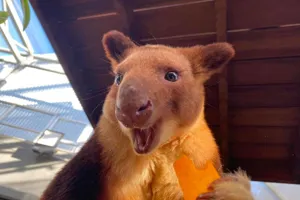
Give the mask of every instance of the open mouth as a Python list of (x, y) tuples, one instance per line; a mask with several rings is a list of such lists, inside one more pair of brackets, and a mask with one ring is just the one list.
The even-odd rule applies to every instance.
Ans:
[(144, 129), (140, 129), (134, 128), (133, 131), (133, 142), (136, 153), (141, 154), (145, 154), (149, 152), (152, 148), (154, 142), (155, 136), (155, 128), (151, 127), (150, 128)]

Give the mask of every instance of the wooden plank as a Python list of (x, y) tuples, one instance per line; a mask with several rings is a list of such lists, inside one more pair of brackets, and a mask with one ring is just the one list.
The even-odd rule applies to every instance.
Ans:
[(299, 114), (300, 108), (298, 107), (290, 107), (288, 108), (245, 108), (231, 109), (229, 113), (230, 118), (229, 119), (231, 125), (242, 126), (298, 126), (299, 118)]
[(218, 87), (216, 86), (206, 86), (205, 89), (205, 105), (206, 107), (210, 107), (215, 109), (219, 108), (219, 100), (218, 96), (219, 94)]
[(269, 145), (261, 144), (263, 145), (245, 144), (231, 144), (230, 146), (231, 152), (231, 156), (232, 158), (241, 159), (286, 159), (291, 158), (290, 146), (288, 145)]
[(97, 70), (87, 70), (81, 73), (84, 78), (85, 84), (85, 91), (89, 92), (90, 91), (96, 91), (104, 89), (102, 88), (107, 88), (114, 83), (114, 78), (112, 74), (108, 73), (108, 72), (104, 74), (100, 73), (99, 74)]
[(291, 58), (269, 59), (260, 60), (238, 61), (233, 62), (228, 66), (229, 70), (228, 75), (230, 85), (249, 85), (272, 84), (277, 84), (296, 83), (300, 83), (300, 58), (299, 57), (295, 58)]
[(210, 79), (205, 82), (205, 85), (208, 86), (218, 86), (219, 82), (219, 74), (214, 74), (216, 75), (213, 75)]
[(205, 118), (209, 126), (218, 126), (220, 123), (219, 110), (211, 107), (205, 107)]
[(171, 5), (178, 4), (184, 4), (192, 2), (200, 1), (202, 0), (142, 0), (144, 1), (138, 0), (133, 0), (133, 5), (135, 9), (147, 8), (152, 7), (158, 7)]
[(300, 56), (300, 26), (296, 26), (292, 27), (285, 27), (279, 28), (250, 31), (232, 32), (228, 33), (228, 41), (233, 44), (237, 52), (235, 59), (238, 60), (248, 59), (271, 58), (285, 57)]
[(294, 136), (292, 146), (293, 144), (293, 155), (294, 153), (293, 160), (294, 164), (293, 169), (293, 175), (299, 185), (300, 183), (300, 144), (300, 128), (299, 125), (296, 134)]
[[(231, 125), (238, 126), (264, 126), (285, 127), (293, 127), (298, 125), (298, 121), (299, 117), (298, 113), (300, 109), (299, 107), (287, 107), (285, 108), (233, 108), (229, 110), (229, 121)], [(206, 108), (206, 118), (210, 125), (220, 125), (219, 114), (218, 109), (207, 105)]]
[(81, 88), (77, 89), (78, 93), (78, 98), (81, 103), (85, 105), (85, 112), (90, 116), (92, 124), (97, 124), (99, 118), (102, 113), (102, 107), (106, 96), (108, 91), (109, 91), (109, 87), (113, 82), (114, 77), (110, 74), (101, 74), (91, 70), (87, 70), (81, 74), (82, 78), (81, 84), (82, 82)]
[(66, 36), (68, 44), (72, 49), (74, 53), (75, 57), (75, 62), (82, 68), (89, 68), (93, 69), (97, 68), (100, 69), (109, 64), (104, 52), (101, 41), (103, 34), (111, 30), (117, 30), (122, 31), (122, 22), (119, 15), (116, 14), (108, 16), (93, 19), (79, 20), (72, 22), (66, 23), (62, 23), (60, 26)]
[[(211, 32), (215, 32), (214, 6), (213, 1), (205, 1), (203, 2), (192, 2), (192, 3), (168, 6), (152, 8), (153, 9), (147, 9), (135, 10), (134, 16), (135, 18), (135, 28), (138, 32), (140, 39), (150, 38), (165, 37), (179, 35), (191, 34)], [(198, 22), (193, 24), (192, 20), (196, 20)]]
[[(74, 59), (74, 55), (72, 49), (67, 42), (68, 38), (64, 31), (61, 30), (58, 22), (54, 23), (48, 16), (49, 12), (49, 9), (55, 7), (52, 1), (46, 1), (48, 2), (40, 1), (36, 1), (32, 0), (31, 3), (48, 37), (49, 38), (59, 60), (62, 65), (67, 76), (77, 96), (80, 97), (80, 95), (84, 90), (84, 80), (80, 70), (77, 68), (78, 66)], [(89, 106), (88, 102), (81, 102), (82, 107), (86, 112), (89, 119), (94, 126), (97, 119), (93, 119), (89, 112), (87, 112)]]
[(145, 39), (142, 39), (140, 40), (141, 44), (161, 44), (165, 45), (183, 47), (187, 47), (197, 45), (204, 45), (216, 42), (216, 34), (214, 33), (210, 33), (208, 34), (201, 34), (185, 35), (181, 36), (163, 37), (159, 38), (157, 37), (153, 37)]
[(297, 134), (297, 128), (295, 127), (255, 127), (251, 126), (251, 127), (244, 126), (242, 127), (231, 127), (230, 130), (231, 137), (230, 138), (230, 142), (232, 143), (241, 145), (242, 144), (251, 144), (272, 145), (276, 144), (279, 145), (291, 145), (293, 142), (295, 134)]
[(281, 160), (269, 160), (265, 159), (261, 160), (257, 159), (233, 159), (233, 163), (235, 169), (240, 167), (241, 168), (246, 171), (249, 176), (255, 181), (281, 182), (289, 183), (293, 183), (293, 178), (291, 172), (292, 164), (290, 160), (289, 159)]
[(209, 126), (209, 127), (211, 130), (213, 134), (217, 141), (218, 142), (220, 142), (219, 134), (219, 130), (220, 130), (219, 126), (211, 126), (213, 125)]
[[(93, 69), (95, 70), (98, 69), (102, 71), (107, 68), (108, 60), (105, 56), (104, 50), (101, 43), (101, 34), (109, 30), (102, 29), (97, 35), (93, 33), (89, 32), (79, 33), (75, 33), (78, 35), (72, 35), (69, 42), (74, 52), (77, 61), (82, 68)], [(207, 44), (211, 43), (215, 41), (215, 35), (206, 35), (201, 37), (195, 37), (195, 40), (191, 39), (187, 40), (185, 38), (181, 38), (177, 40), (168, 38), (153, 40), (142, 41), (138, 43), (144, 44), (146, 43), (149, 44), (158, 44), (156, 43), (175, 46), (189, 46), (197, 44)], [(207, 82), (207, 85), (216, 85), (218, 82), (218, 78), (219, 77), (215, 76)], [(95, 36), (100, 43), (95, 43)]]
[[(227, 72), (227, 68), (225, 68), (219, 76), (219, 83), (218, 87), (219, 93), (218, 98), (219, 96), (219, 101), (220, 123), (220, 128), (219, 132), (220, 142), (220, 147), (222, 158), (222, 162), (225, 167), (228, 163), (229, 156), (228, 139), (229, 141), (228, 129), (228, 87)], [(215, 2), (216, 18), (216, 30), (217, 42), (225, 42), (227, 39), (227, 0), (216, 0)]]
[(300, 93), (296, 91), (300, 89), (300, 84), (285, 84), (283, 85), (270, 85), (248, 86), (233, 86), (229, 88), (229, 106), (234, 108), (239, 107), (243, 107), (247, 108), (254, 107), (252, 108), (263, 107), (296, 107), (300, 106)]
[(71, 47), (75, 49), (81, 49), (79, 48), (89, 49), (94, 46), (101, 46), (102, 35), (107, 32), (113, 29), (121, 31), (122, 26), (122, 22), (119, 15), (116, 13), (112, 13), (114, 14), (94, 18), (77, 20), (76, 21), (61, 23), (60, 27), (64, 32), (67, 36)]
[(284, 2), (281, 0), (228, 0), (228, 26), (229, 30), (236, 29), (250, 29), (276, 26), (290, 24), (295, 24), (300, 23), (300, 14), (299, 16), (300, 0), (285, 0)]
[(100, 0), (102, 1), (96, 0), (51, 0), (57, 9), (57, 7), (60, 7), (63, 12), (59, 13), (60, 17), (60, 21), (66, 21), (75, 20), (79, 18), (83, 18), (96, 16), (101, 14), (115, 12), (114, 4), (113, 1), (109, 0)]
[[(255, 59), (278, 58), (293, 57), (300, 56), (300, 26), (294, 26), (292, 27), (286, 27), (270, 29), (249, 31), (231, 32), (228, 33), (228, 41), (233, 44), (237, 52), (237, 54), (234, 60), (246, 60)], [(162, 43), (178, 46), (188, 46), (197, 44), (201, 44), (201, 40), (197, 38), (201, 38), (206, 36), (200, 35), (195, 34), (191, 35), (186, 35), (183, 37), (169, 37), (160, 39), (156, 37), (152, 39), (152, 43)], [(205, 40), (210, 42), (213, 41), (212, 37), (213, 33), (207, 35)], [(153, 37), (149, 36), (148, 39)], [(147, 39), (142, 41), (148, 41)]]
[(300, 185), (300, 159), (296, 159), (294, 163), (293, 176), (293, 177), (298, 185), (299, 183)]
[(125, 0), (114, 0), (114, 4), (117, 11), (120, 16), (122, 29), (122, 32), (127, 35), (131, 36), (132, 30), (133, 17), (132, 0), (126, 0), (126, 3)]
[(99, 70), (99, 73), (108, 73), (110, 69), (110, 63), (105, 54), (101, 43), (97, 44), (92, 47), (88, 47), (84, 49), (73, 49), (76, 61), (80, 67), (80, 68), (84, 69)]

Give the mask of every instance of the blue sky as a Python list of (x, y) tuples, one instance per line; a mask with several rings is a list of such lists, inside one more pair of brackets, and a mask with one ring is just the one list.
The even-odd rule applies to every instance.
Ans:
[[(33, 47), (36, 54), (43, 54), (54, 53), (54, 51), (42, 27), (32, 7), (31, 8), (31, 19), (29, 25), (26, 30), (26, 32), (31, 42)], [(8, 21), (9, 25), (9, 31), (14, 39), (17, 41), (22, 44), (22, 41), (18, 34), (18, 33), (13, 25), (13, 21), (9, 17)], [(13, 2), (18, 13), (21, 17), (21, 21), (23, 16), (22, 9), (21, 5), (19, 0), (14, 0)], [(2, 47), (8, 48), (8, 47), (2, 35), (0, 38), (0, 47), (4, 48)], [(0, 0), (0, 10), (4, 10), (2, 4), (3, 0)], [(0, 56), (5, 54), (0, 54)], [(18, 49), (22, 50), (21, 48)]]

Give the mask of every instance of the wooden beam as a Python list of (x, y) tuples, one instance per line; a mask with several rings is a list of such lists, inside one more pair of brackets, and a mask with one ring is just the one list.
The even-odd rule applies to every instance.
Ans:
[[(82, 91), (82, 87), (81, 83), (84, 82), (81, 69), (75, 61), (74, 54), (72, 47), (67, 43), (66, 35), (61, 29), (59, 21), (55, 20), (56, 14), (59, 15), (63, 12), (59, 6), (55, 7), (55, 6), (55, 2), (51, 1), (46, 1), (30, 0), (31, 4), (35, 11), (50, 41), (61, 64), (69, 80), (72, 87), (77, 96), (77, 97), (81, 97), (80, 91)], [(88, 110), (88, 102), (81, 101), (82, 106), (86, 113), (89, 120), (93, 126), (96, 126), (97, 120), (91, 116)], [(55, 14), (49, 12), (54, 9), (54, 6), (56, 10)], [(51, 14), (52, 17), (48, 16)]]
[[(220, 149), (222, 157), (222, 161), (225, 168), (228, 164), (229, 152), (228, 143), (229, 139), (228, 132), (228, 90), (227, 71), (225, 67), (225, 70), (220, 74), (219, 79), (219, 101), (220, 123), (220, 136), (221, 140)], [(227, 41), (227, 0), (215, 0), (216, 25), (216, 36), (217, 42), (222, 42)]]
[(122, 26), (121, 29), (123, 32), (124, 33), (132, 37), (133, 37), (132, 33), (133, 33), (132, 29), (133, 15), (132, 0), (114, 0), (114, 5), (116, 9), (118, 14), (120, 15), (121, 25)]
[(293, 176), (297, 184), (300, 184), (300, 126), (298, 126), (298, 131), (295, 135), (293, 146), (293, 164)]

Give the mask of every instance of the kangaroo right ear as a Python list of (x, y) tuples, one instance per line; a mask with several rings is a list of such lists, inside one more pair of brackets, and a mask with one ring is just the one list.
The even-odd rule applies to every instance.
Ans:
[(129, 49), (136, 47), (136, 45), (130, 38), (126, 36), (122, 33), (118, 31), (112, 30), (114, 31), (110, 31), (104, 35), (102, 41), (105, 52), (107, 57), (112, 63), (112, 65), (120, 63), (127, 55)]

